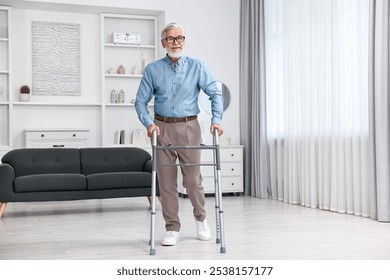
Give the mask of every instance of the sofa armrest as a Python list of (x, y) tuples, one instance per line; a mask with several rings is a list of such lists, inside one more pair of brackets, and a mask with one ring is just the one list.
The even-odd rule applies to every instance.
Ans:
[[(151, 159), (147, 161), (146, 161), (144, 166), (144, 170), (145, 172), (149, 172), (152, 173), (153, 169), (153, 160)], [(158, 178), (156, 178), (156, 195), (159, 196), (160, 194), (159, 189)]]
[(145, 172), (149, 172), (152, 173), (153, 167), (153, 162), (151, 158), (150, 160), (146, 161), (144, 166), (144, 170)]
[(4, 164), (0, 164), (0, 202), (9, 202), (12, 198), (14, 192), (13, 189), (13, 184), (15, 177), (15, 172), (12, 166), (8, 164), (2, 163)]

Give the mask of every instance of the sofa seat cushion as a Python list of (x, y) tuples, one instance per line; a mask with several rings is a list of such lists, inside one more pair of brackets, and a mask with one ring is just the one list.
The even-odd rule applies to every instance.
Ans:
[(135, 188), (150, 187), (152, 178), (151, 173), (147, 172), (109, 172), (105, 173), (92, 174), (87, 176), (87, 189), (90, 190), (116, 189), (127, 188)]
[(40, 174), (36, 175), (31, 175), (16, 177), (14, 183), (15, 192), (26, 192), (49, 191), (71, 191), (86, 190), (86, 180), (84, 175), (78, 174)]

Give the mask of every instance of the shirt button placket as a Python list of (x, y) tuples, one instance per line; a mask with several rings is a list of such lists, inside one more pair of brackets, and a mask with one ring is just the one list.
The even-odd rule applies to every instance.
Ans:
[(173, 84), (172, 88), (173, 88), (172, 104), (172, 106), (173, 114), (176, 115), (175, 113), (175, 109), (176, 99), (175, 101), (176, 93), (176, 71), (174, 68)]
[(174, 116), (175, 114), (175, 109), (176, 99), (175, 101), (176, 93), (176, 72), (174, 68), (173, 72), (174, 72), (172, 83), (172, 110)]

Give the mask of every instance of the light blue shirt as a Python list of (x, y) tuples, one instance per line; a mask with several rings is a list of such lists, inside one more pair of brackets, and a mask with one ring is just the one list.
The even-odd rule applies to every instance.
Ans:
[(217, 124), (221, 123), (223, 112), (223, 98), (221, 92), (206, 66), (202, 61), (185, 56), (180, 57), (175, 67), (173, 63), (167, 56), (150, 64), (145, 69), (136, 95), (135, 107), (140, 121), (147, 129), (153, 122), (153, 118), (149, 113), (147, 105), (154, 95), (154, 112), (159, 115), (165, 117), (185, 117), (198, 115), (200, 111), (198, 105), (198, 97), (201, 88), (208, 96), (211, 102), (212, 116), (211, 122)]

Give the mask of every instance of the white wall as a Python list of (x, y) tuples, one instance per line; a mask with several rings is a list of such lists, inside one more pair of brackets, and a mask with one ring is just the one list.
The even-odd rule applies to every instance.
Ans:
[[(240, 0), (131, 0), (115, 0), (105, 1), (101, 0), (93, 1), (94, 7), (90, 7), (91, 1), (87, 0), (75, 0), (63, 1), (59, 0), (43, 1), (4, 1), (0, 0), (0, 4), (8, 2), (14, 7), (12, 25), (13, 34), (20, 34), (12, 39), (14, 47), (13, 54), (14, 73), (13, 80), (14, 92), (16, 96), (21, 84), (31, 84), (31, 20), (47, 20), (61, 22), (81, 23), (82, 51), (82, 95), (78, 97), (61, 97), (71, 99), (64, 102), (76, 100), (80, 102), (99, 102), (99, 18), (96, 11), (117, 12), (132, 10), (149, 10), (153, 13), (160, 11), (165, 12), (165, 23), (174, 21), (180, 23), (186, 30), (186, 55), (201, 59), (208, 65), (215, 79), (219, 80), (226, 84), (232, 94), (231, 103), (224, 116), (223, 125), (226, 136), (231, 137), (231, 144), (239, 144), (239, 18)], [(202, 114), (200, 120), (208, 128), (210, 116)], [(50, 118), (45, 118), (45, 122), (51, 122), (54, 128), (57, 120)], [(91, 119), (85, 118), (86, 126), (93, 120), (96, 114), (92, 112)], [(19, 125), (16, 129), (21, 130), (24, 123), (16, 120), (15, 124)], [(14, 141), (15, 147), (21, 144), (19, 135)], [(42, 97), (37, 96), (31, 96), (39, 102)], [(32, 114), (37, 114), (40, 110), (36, 110)], [(60, 97), (45, 97), (50, 99)]]

